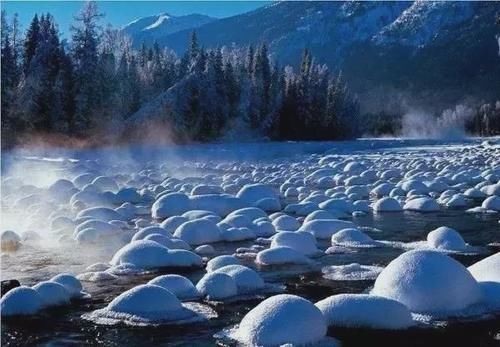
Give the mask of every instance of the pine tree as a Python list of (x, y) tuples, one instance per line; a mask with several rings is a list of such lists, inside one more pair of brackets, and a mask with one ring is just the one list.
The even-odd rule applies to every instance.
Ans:
[(31, 62), (35, 54), (36, 49), (40, 39), (39, 37), (40, 29), (38, 16), (36, 13), (31, 22), (27, 32), (24, 44), (23, 65), (23, 69), (25, 74), (28, 69)]
[(200, 52), (200, 48), (198, 42), (196, 31), (192, 31), (190, 40), (190, 44), (188, 52), (191, 63), (195, 60)]
[(97, 50), (99, 39), (100, 28), (97, 23), (102, 16), (98, 11), (97, 6), (95, 2), (90, 1), (86, 3), (79, 14), (75, 17), (76, 25), (72, 27), (73, 58), (74, 60), (76, 80), (76, 104), (75, 125), (77, 132), (84, 134), (91, 126), (96, 126), (98, 120), (95, 111), (99, 107), (98, 103), (99, 99), (99, 91), (96, 87), (96, 83), (95, 78), (97, 71), (98, 54)]

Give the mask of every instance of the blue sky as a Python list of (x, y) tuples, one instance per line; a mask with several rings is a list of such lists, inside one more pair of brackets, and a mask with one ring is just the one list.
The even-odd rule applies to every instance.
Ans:
[[(269, 1), (98, 1), (99, 8), (105, 15), (103, 20), (103, 24), (110, 23), (115, 27), (120, 27), (140, 17), (157, 14), (163, 12), (167, 12), (173, 15), (182, 15), (194, 13), (204, 14), (220, 18), (226, 17), (249, 11), (269, 3)], [(8, 17), (17, 11), (19, 15), (23, 30), (25, 31), (35, 13), (42, 13), (49, 12), (55, 17), (56, 21), (59, 25), (60, 32), (65, 36), (69, 36), (69, 30), (73, 17), (79, 10), (82, 5), (83, 1), (1, 1), (1, 8), (7, 10)]]

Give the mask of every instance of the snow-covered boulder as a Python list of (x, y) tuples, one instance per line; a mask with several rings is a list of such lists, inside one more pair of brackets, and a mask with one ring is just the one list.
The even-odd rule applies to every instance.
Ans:
[(297, 220), (296, 218), (287, 215), (283, 215), (273, 220), (272, 224), (275, 226), (276, 230), (295, 231), (300, 228), (300, 224)]
[(45, 307), (64, 305), (69, 303), (71, 298), (70, 294), (66, 288), (59, 283), (54, 282), (50, 281), (45, 281), (36, 284), (33, 289), (37, 291), (41, 298), (44, 306)]
[(331, 240), (332, 245), (347, 247), (362, 248), (367, 248), (374, 247), (378, 246), (378, 243), (357, 228), (347, 228), (343, 229), (332, 235)]
[(327, 326), (324, 318), (320, 310), (307, 300), (294, 295), (283, 294), (273, 296), (263, 301), (249, 312), (244, 317), (232, 337), (242, 344), (252, 346), (271, 346), (292, 345), (296, 346), (309, 345), (319, 342), (326, 336)]
[(468, 267), (469, 271), (476, 280), (480, 282), (495, 282), (500, 283), (500, 252), (498, 252)]
[(279, 191), (271, 186), (266, 184), (257, 183), (255, 184), (248, 184), (242, 187), (238, 193), (237, 197), (250, 204), (256, 206), (259, 201), (263, 199), (273, 199), (279, 201), (280, 197)]
[(271, 244), (271, 248), (278, 247), (287, 247), (291, 248), (300, 253), (304, 255), (310, 256), (318, 253), (318, 251), (315, 238), (309, 233), (301, 232), (280, 232), (273, 236)]
[(42, 298), (36, 290), (26, 286), (21, 286), (12, 289), (3, 296), (0, 300), (1, 315), (2, 317), (22, 315), (32, 315), (38, 313), (43, 307), (44, 303)]
[(435, 199), (428, 197), (417, 197), (406, 202), (404, 206), (404, 210), (420, 212), (436, 212), (440, 210), (439, 204), (437, 203)]
[(230, 276), (224, 273), (211, 272), (204, 275), (197, 284), (196, 288), (198, 292), (209, 300), (222, 300), (230, 298), (236, 296), (238, 293), (238, 288), (235, 280)]
[(490, 196), (484, 200), (481, 206), (483, 209), (496, 211), (500, 211), (500, 197), (498, 196)]
[(223, 273), (228, 275), (234, 279), (236, 283), (238, 290), (238, 294), (242, 294), (253, 293), (265, 287), (264, 281), (259, 274), (255, 271), (245, 266), (241, 265), (228, 265), (214, 271), (213, 273)]
[(148, 240), (139, 240), (128, 244), (116, 252), (110, 263), (113, 265), (118, 265), (127, 263), (132, 264), (139, 268), (147, 269), (151, 268), (170, 267), (200, 267), (202, 264), (202, 259), (194, 253), (189, 251), (180, 249), (170, 250), (167, 248), (156, 242)]
[(83, 287), (81, 283), (74, 275), (66, 273), (62, 273), (51, 278), (50, 281), (57, 283), (63, 286), (67, 290), (69, 294), (71, 299), (78, 298), (86, 297), (89, 295), (83, 291)]
[(402, 208), (398, 200), (395, 199), (391, 197), (383, 197), (375, 202), (372, 207), (375, 212), (397, 212), (402, 211)]
[(407, 307), (398, 301), (373, 295), (363, 294), (337, 294), (329, 297), (316, 303), (316, 305), (321, 311), (326, 319), (328, 326), (356, 328), (385, 329), (392, 330), (409, 328), (415, 324)]
[(356, 226), (353, 222), (346, 221), (335, 219), (326, 219), (328, 220), (320, 219), (316, 219), (303, 224), (298, 231), (311, 233), (313, 235), (317, 238), (322, 239), (330, 239), (332, 235), (339, 231), (343, 229), (350, 228), (355, 228)]
[(156, 219), (162, 219), (177, 215), (181, 215), (185, 212), (191, 209), (191, 201), (187, 195), (182, 193), (167, 193), (155, 201), (151, 208), (152, 212), (152, 217)]
[(183, 240), (191, 245), (198, 245), (210, 243), (217, 242), (221, 240), (221, 233), (219, 228), (215, 222), (205, 219), (198, 219), (183, 223), (175, 230), (174, 236)]
[(231, 217), (240, 215), (248, 217), (249, 219), (253, 221), (259, 218), (267, 217), (267, 215), (265, 211), (256, 207), (248, 207), (244, 208), (241, 208), (233, 211), (226, 217)]
[(272, 248), (261, 251), (257, 254), (256, 263), (262, 265), (269, 265), (292, 264), (307, 264), (311, 261), (302, 253), (292, 248), (283, 246), (278, 246)]
[(197, 298), (199, 294), (192, 282), (187, 278), (183, 276), (174, 274), (166, 275), (159, 276), (149, 281), (148, 284), (156, 285), (168, 290), (175, 295), (181, 300), (187, 300)]
[(132, 241), (135, 241), (144, 239), (148, 236), (154, 234), (159, 234), (164, 236), (168, 238), (172, 237), (171, 233), (165, 229), (159, 226), (151, 226), (144, 228), (139, 231), (132, 236)]
[(178, 324), (188, 322), (200, 321), (206, 319), (202, 315), (183, 305), (179, 299), (171, 292), (159, 286), (150, 284), (146, 284), (137, 286), (121, 294), (114, 299), (104, 308), (83, 316), (85, 318), (98, 323), (110, 324), (122, 322), (129, 324)]
[(212, 272), (218, 269), (227, 265), (241, 265), (239, 259), (232, 255), (220, 255), (208, 261), (206, 267), (206, 271), (208, 272)]
[(462, 251), (466, 249), (467, 245), (459, 233), (455, 230), (448, 227), (444, 226), (436, 229), (430, 232), (427, 236), (427, 242), (430, 247), (443, 250), (456, 251)]
[(396, 300), (404, 304), (413, 312), (442, 315), (452, 314), (457, 312), (477, 303), (481, 300), (481, 289), (476, 281), (463, 265), (452, 258), (438, 252), (415, 250), (404, 253), (388, 264), (378, 277), (371, 293), (377, 295)]
[(81, 211), (77, 216), (77, 219), (81, 219), (85, 218), (101, 220), (107, 222), (114, 220), (124, 220), (125, 218), (121, 214), (110, 208), (104, 207), (93, 207)]

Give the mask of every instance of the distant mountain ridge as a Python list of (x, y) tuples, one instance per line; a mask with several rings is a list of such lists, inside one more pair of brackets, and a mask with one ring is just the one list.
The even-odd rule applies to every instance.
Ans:
[(159, 13), (161, 14), (136, 19), (122, 28), (122, 32), (128, 35), (133, 40), (133, 45), (137, 47), (144, 43), (147, 45), (151, 45), (156, 41), (166, 36), (183, 30), (192, 30), (217, 19), (215, 18), (200, 14), (193, 14), (181, 16), (174, 16), (167, 13)]
[[(500, 89), (500, 55), (500, 24), (496, 24), (500, 11), (500, 2), (489, 2), (421, 1), (409, 2), (378, 1), (366, 2), (353, 1), (335, 2), (277, 2), (240, 15), (211, 21), (196, 28), (200, 44), (207, 48), (228, 45), (255, 45), (266, 41), (273, 57), (281, 64), (296, 64), (304, 47), (308, 47), (319, 61), (326, 63), (333, 70), (342, 71), (353, 90), (365, 98), (365, 104), (372, 106), (374, 101), (385, 104), (394, 99), (394, 95), (386, 90), (397, 91), (398, 98), (407, 98), (400, 93), (407, 91), (414, 98), (435, 98), (436, 102), (452, 103), (464, 97), (498, 98)], [(179, 54), (184, 52), (194, 27), (169, 33), (149, 29), (160, 45), (171, 48)], [(132, 33), (135, 43), (142, 36)]]

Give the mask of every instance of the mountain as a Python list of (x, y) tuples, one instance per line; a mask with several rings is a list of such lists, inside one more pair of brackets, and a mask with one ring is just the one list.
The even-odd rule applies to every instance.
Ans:
[(162, 38), (168, 35), (184, 30), (192, 30), (215, 20), (215, 18), (199, 14), (193, 14), (182, 16), (173, 16), (167, 13), (162, 13), (157, 15), (139, 18), (133, 21), (122, 28), (122, 32), (130, 37), (135, 47), (140, 46), (143, 42), (147, 45), (152, 45), (154, 41)]
[[(500, 11), (500, 4), (496, 2), (415, 1), (411, 2), (375, 1), (368, 2), (346, 1), (342, 2), (277, 2), (247, 13), (218, 20), (199, 26), (196, 30), (200, 44), (206, 47), (267, 43), (273, 57), (281, 64), (296, 64), (301, 50), (307, 46), (317, 59), (337, 71), (341, 70), (354, 91), (363, 98), (363, 104), (375, 108), (393, 103), (398, 104), (419, 103), (423, 100), (435, 106), (457, 102), (464, 98), (499, 98), (500, 59), (499, 54), (500, 26), (497, 22)], [(185, 51), (192, 28), (156, 36), (160, 45), (169, 47), (181, 54)]]

